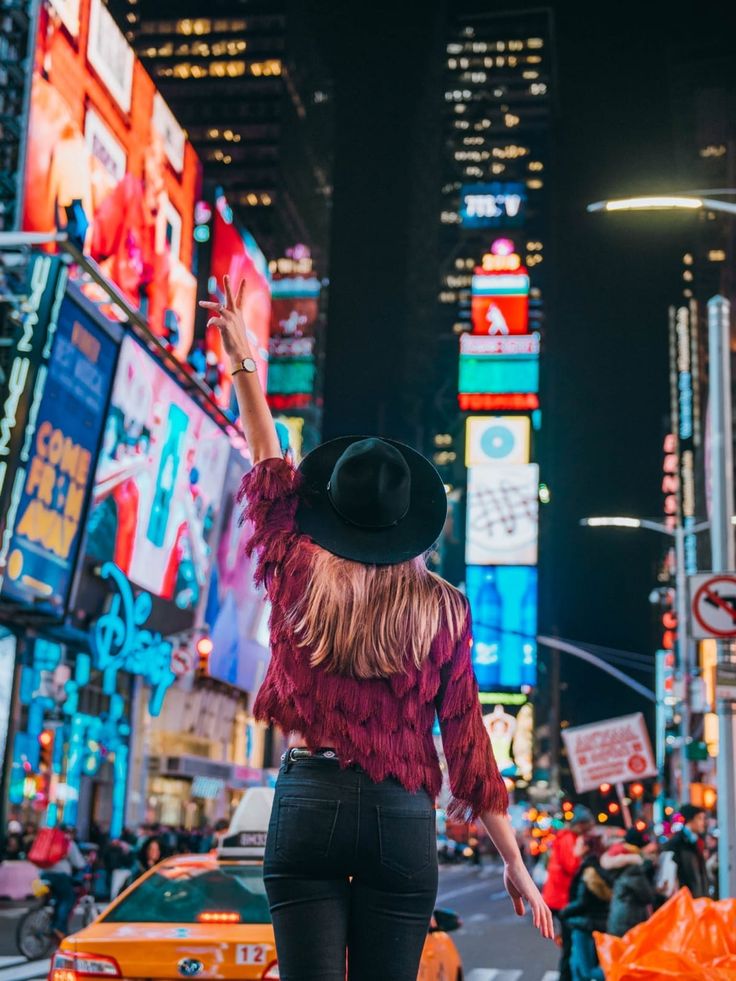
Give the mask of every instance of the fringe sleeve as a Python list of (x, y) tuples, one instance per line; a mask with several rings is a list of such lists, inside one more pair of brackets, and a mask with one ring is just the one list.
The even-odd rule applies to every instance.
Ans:
[(245, 503), (239, 523), (249, 523), (251, 531), (245, 546), (247, 556), (256, 553), (257, 561), (254, 578), (257, 584), (264, 584), (268, 589), (275, 573), (293, 548), (298, 536), (296, 521), (299, 475), (283, 458), (270, 458), (258, 463), (243, 477), (237, 499), (239, 503)]
[(508, 792), (497, 767), (489, 737), (483, 725), (477, 685), (471, 662), (472, 631), (470, 611), (468, 610), (465, 626), (451, 656), (442, 667), (440, 688), (436, 700), (444, 752), (447, 760), (453, 800), (447, 810), (448, 817), (455, 820), (466, 820), (477, 817), (484, 811), (503, 815), (508, 809)]

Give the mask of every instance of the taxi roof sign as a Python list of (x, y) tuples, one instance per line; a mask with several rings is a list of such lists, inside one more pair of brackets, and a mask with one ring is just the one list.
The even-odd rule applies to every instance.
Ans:
[(218, 856), (225, 858), (262, 858), (264, 852), (268, 827), (274, 798), (274, 789), (264, 787), (254, 787), (247, 790), (239, 803), (231, 820), (229, 829), (218, 846)]

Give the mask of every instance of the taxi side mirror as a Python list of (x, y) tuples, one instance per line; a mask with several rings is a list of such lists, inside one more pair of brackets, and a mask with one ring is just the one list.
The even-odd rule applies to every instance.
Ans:
[(448, 933), (458, 930), (462, 925), (462, 921), (459, 915), (452, 910), (444, 909), (435, 909), (432, 922), (430, 926), (429, 932), (444, 932)]

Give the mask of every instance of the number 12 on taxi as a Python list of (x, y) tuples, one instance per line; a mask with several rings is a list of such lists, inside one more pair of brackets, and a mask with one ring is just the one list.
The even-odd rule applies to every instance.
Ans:
[(238, 944), (236, 950), (236, 963), (245, 965), (256, 964), (265, 964), (268, 954), (268, 947), (256, 944)]

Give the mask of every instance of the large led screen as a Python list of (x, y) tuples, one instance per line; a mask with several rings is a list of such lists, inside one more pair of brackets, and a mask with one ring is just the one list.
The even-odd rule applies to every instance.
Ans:
[(525, 464), (529, 462), (531, 424), (529, 418), (521, 416), (471, 416), (466, 421), (466, 450), (465, 459), (466, 467), (506, 464)]
[(481, 293), (480, 287), (474, 287), (471, 298), (471, 315), (474, 334), (497, 336), (526, 334), (528, 329), (528, 289), (524, 292), (521, 287), (515, 293), (513, 285), (507, 292), (501, 292), (501, 280), (517, 279), (522, 280), (527, 277), (481, 277), (475, 276), (472, 280), (485, 280), (487, 284)]
[(473, 663), (480, 690), (492, 690), (496, 688), (518, 688), (536, 683), (537, 627), (537, 571), (535, 567), (494, 567), (469, 565), (466, 570), (466, 591), (473, 619)]
[(251, 531), (250, 527), (239, 523), (240, 509), (235, 500), (239, 484), (248, 465), (239, 452), (233, 451), (230, 458), (222, 501), (221, 523), (214, 556), (204, 618), (213, 646), (209, 659), (208, 671), (211, 676), (248, 692), (257, 692), (263, 679), (270, 655), (268, 635), (268, 620), (270, 609), (264, 590), (256, 587), (253, 581), (255, 561), (244, 554), (244, 545)]
[(458, 391), (463, 394), (508, 393), (536, 393), (539, 389), (539, 355), (473, 355), (461, 354), (459, 360), (459, 372)]
[(461, 223), (468, 228), (485, 228), (518, 227), (524, 224), (526, 199), (526, 189), (524, 184), (516, 182), (487, 182), (463, 185), (460, 194), (461, 199), (460, 214)]
[(142, 347), (128, 336), (123, 340), (93, 488), (93, 501), (87, 528), (87, 557), (98, 564), (112, 560), (134, 584), (183, 611), (194, 611), (206, 586), (211, 560), (213, 526), (220, 503), (230, 449), (229, 438)]
[(29, 457), (17, 505), (2, 589), (3, 596), (58, 615), (63, 612), (75, 565), (87, 498), (115, 364), (117, 345), (75, 301), (66, 297), (60, 307), (43, 391), (33, 423)]
[[(73, 233), (135, 308), (140, 309), (154, 333), (171, 340), (180, 357), (189, 352), (194, 332), (196, 281), (191, 272), (193, 216), (201, 168), (192, 146), (101, 0), (82, 0), (72, 5), (42, 1), (39, 6), (38, 33), (35, 47), (26, 160), (23, 229), (48, 232), (68, 225), (68, 209), (78, 202), (73, 215)], [(70, 36), (69, 23), (76, 27)]]
[(539, 467), (535, 464), (470, 467), (468, 471), (467, 525), (466, 534), (466, 564), (471, 565), (532, 565), (537, 563)]
[[(241, 309), (261, 383), (265, 390), (267, 380), (269, 335), (271, 312), (271, 282), (269, 269), (265, 258), (252, 235), (238, 224), (225, 196), (218, 192), (212, 219), (212, 243), (210, 256), (208, 289), (211, 299), (224, 303), (223, 276), (228, 275), (235, 291), (242, 280), (246, 280)], [(207, 327), (207, 347), (209, 355), (226, 368), (220, 382), (218, 399), (225, 408), (230, 407), (232, 389), (229, 373), (230, 362), (225, 353), (218, 327)]]

